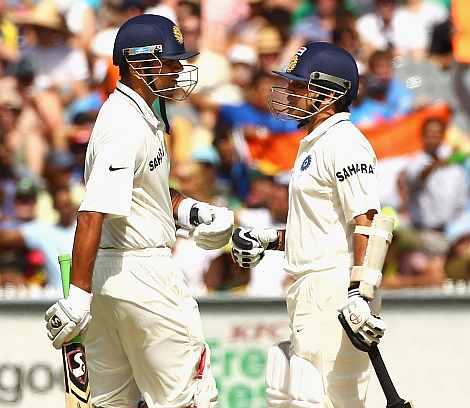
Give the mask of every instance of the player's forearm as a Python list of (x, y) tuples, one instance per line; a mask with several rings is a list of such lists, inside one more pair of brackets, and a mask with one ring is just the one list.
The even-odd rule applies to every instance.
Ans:
[(285, 249), (285, 236), (286, 230), (277, 230), (278, 236), (278, 238), (273, 249), (274, 250), (284, 251)]
[(170, 188), (170, 195), (172, 203), (173, 217), (176, 221), (178, 218), (178, 209), (181, 202), (186, 198), (183, 194), (176, 190), (172, 188)]
[(91, 293), (93, 268), (101, 236), (102, 225), (104, 218), (104, 214), (96, 212), (91, 212), (85, 211), (78, 214), (72, 257), (72, 274), (71, 283), (76, 286)]
[[(369, 238), (367, 235), (353, 233), (353, 253), (354, 265), (358, 266), (363, 265), (366, 250)], [(356, 225), (365, 226), (371, 226), (375, 211), (369, 211), (368, 213), (359, 215), (354, 218)]]

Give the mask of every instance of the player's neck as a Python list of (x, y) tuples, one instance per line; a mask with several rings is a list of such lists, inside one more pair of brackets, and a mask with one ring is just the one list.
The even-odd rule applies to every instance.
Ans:
[(121, 79), (121, 82), (133, 90), (145, 101), (148, 106), (152, 109), (153, 102), (155, 101), (156, 97), (148, 88), (143, 82), (143, 81), (132, 76)]
[(308, 122), (307, 129), (308, 133), (310, 133), (315, 130), (318, 126), (330, 117), (334, 115), (336, 113), (334, 109), (327, 109), (313, 116), (309, 123)]

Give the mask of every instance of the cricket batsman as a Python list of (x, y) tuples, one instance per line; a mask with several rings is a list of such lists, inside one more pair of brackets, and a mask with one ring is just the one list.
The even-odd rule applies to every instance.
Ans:
[(354, 348), (338, 321), (338, 313), (342, 313), (358, 339), (368, 345), (379, 342), (385, 331), (384, 322), (372, 312), (372, 304), (381, 281), (381, 271), (394, 223), (379, 215), (380, 208), (376, 172), (377, 159), (368, 141), (350, 121), (349, 106), (356, 97), (358, 89), (358, 70), (354, 59), (348, 52), (329, 43), (317, 42), (300, 48), (283, 72), (274, 72), (286, 80), (286, 87), (273, 87), (270, 102), (273, 111), (278, 115), (298, 120), (308, 133), (301, 141), (292, 172), (289, 188), (289, 212), (285, 230), (237, 228), (232, 235), (234, 260), (243, 267), (252, 267), (262, 259), (265, 250), (285, 250), (285, 269), (295, 280), (288, 289), (286, 298), (291, 330), (290, 341), (271, 347), (268, 353), (266, 375), (268, 407), (319, 408), (364, 408), (370, 369), (368, 355)]
[(58, 348), (78, 334), (82, 333), (88, 361), (92, 401), (94, 408), (135, 408), (142, 394), (149, 408), (208, 408), (216, 406), (217, 391), (210, 367), (210, 354), (202, 333), (201, 322), (197, 303), (190, 295), (182, 274), (171, 257), (171, 249), (175, 242), (176, 225), (190, 231), (198, 245), (206, 250), (225, 246), (230, 239), (233, 226), (233, 213), (225, 208), (217, 207), (185, 197), (169, 187), (170, 160), (164, 137), (164, 119), (151, 107), (159, 104), (159, 98), (182, 101), (197, 84), (197, 68), (183, 62), (196, 54), (186, 52), (181, 31), (173, 22), (161, 16), (144, 14), (130, 19), (121, 26), (114, 43), (113, 62), (119, 67), (121, 79), (115, 90), (101, 108), (87, 150), (85, 171), (86, 193), (80, 208), (72, 256), (72, 276), (69, 296), (56, 302), (46, 313), (48, 335), (54, 347)]

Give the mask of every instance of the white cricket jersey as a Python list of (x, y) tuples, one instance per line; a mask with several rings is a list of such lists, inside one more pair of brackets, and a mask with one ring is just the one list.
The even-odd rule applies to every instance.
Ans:
[(172, 247), (175, 241), (175, 226), (169, 189), (169, 176), (170, 164), (164, 138), (163, 123), (157, 119), (148, 105), (137, 93), (118, 81), (117, 87), (102, 107), (98, 115), (87, 149), (85, 167), (86, 192), (79, 211), (94, 211), (106, 214), (101, 237), (100, 248), (133, 249), (160, 247)]
[(377, 160), (374, 151), (365, 137), (349, 120), (350, 113), (337, 113), (323, 122), (300, 142), (299, 150), (295, 162), (289, 187), (289, 211), (286, 229), (286, 272), (296, 275), (333, 268), (350, 268), (353, 264), (352, 234), (355, 216), (366, 213), (370, 209), (380, 210), (376, 172)]

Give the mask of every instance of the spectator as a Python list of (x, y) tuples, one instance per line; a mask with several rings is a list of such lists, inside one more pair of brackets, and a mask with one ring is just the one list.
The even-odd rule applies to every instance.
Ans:
[(96, 112), (93, 110), (77, 113), (72, 119), (71, 126), (69, 130), (68, 137), (69, 148), (73, 158), (73, 166), (71, 179), (75, 185), (79, 185), (83, 183), (83, 179), (87, 145), (91, 136), (92, 130), (96, 116)]
[(98, 12), (98, 20), (100, 24), (90, 42), (89, 50), (90, 64), (92, 68), (94, 82), (98, 85), (104, 99), (112, 93), (119, 77), (118, 70), (112, 63), (112, 54), (114, 41), (119, 27), (128, 19), (143, 13), (145, 7), (142, 1), (136, 0), (104, 0)]
[(242, 268), (233, 262), (230, 252), (227, 250), (212, 260), (207, 271), (204, 275), (204, 281), (209, 293), (212, 292), (219, 291), (245, 294), (247, 286), (250, 280), (250, 270), (247, 268)]
[(470, 9), (466, 0), (452, 0), (452, 21), (453, 27), (452, 34), (453, 54), (455, 62), (452, 74), (453, 90), (457, 99), (455, 108), (456, 112), (455, 123), (455, 137), (463, 141), (466, 145), (467, 150), (470, 150), (469, 144), (470, 136), (470, 34), (468, 27), (470, 20)]
[[(12, 141), (7, 139), (4, 133), (0, 131), (0, 188), (3, 197), (2, 204), (2, 216), (6, 219), (10, 219), (14, 217), (14, 203), (17, 183), (18, 183), (20, 179), (31, 175), (27, 168), (20, 166), (15, 160), (14, 150)], [(0, 124), (2, 121), (2, 117), (0, 114)]]
[(234, 26), (231, 35), (230, 43), (240, 43), (255, 47), (256, 47), (256, 39), (261, 29), (269, 24), (266, 14), (265, 2), (262, 0), (248, 0), (248, 11), (246, 16), (244, 19)]
[(0, 224), (0, 286), (6, 286), (10, 285), (17, 286), (24, 286), (27, 282), (26, 278), (27, 274), (31, 274), (34, 267), (30, 262), (32, 253), (23, 245), (9, 245), (8, 238), (12, 231), (34, 220), (37, 200), (37, 188), (32, 180), (27, 178), (24, 178), (18, 181), (15, 192), (12, 216), (3, 220)]
[(256, 74), (256, 70), (258, 63), (258, 57), (255, 50), (250, 46), (242, 44), (234, 44), (227, 52), (227, 59), (230, 65), (230, 77), (228, 81), (220, 86), (209, 94), (210, 100), (215, 103), (229, 105), (238, 105), (245, 102), (245, 90), (251, 85)]
[[(402, 195), (405, 199), (404, 206), (408, 211), (411, 227), (403, 227), (399, 229), (391, 249), (398, 259), (397, 274), (386, 277), (385, 285), (390, 287), (429, 286), (441, 284), (444, 278), (444, 268), (447, 253), (450, 258), (446, 266), (446, 271), (459, 269), (465, 251), (458, 249), (464, 247), (465, 243), (458, 245), (459, 239), (455, 239), (456, 231), (462, 230), (461, 225), (469, 222), (464, 213), (465, 207), (469, 202), (469, 180), (464, 168), (460, 165), (452, 162), (450, 148), (443, 144), (446, 128), (446, 123), (439, 119), (430, 119), (424, 123), (422, 132), (423, 150), (410, 160), (403, 173)], [(450, 238), (455, 242), (449, 251)]]
[[(286, 273), (283, 268), (284, 254), (279, 251), (267, 251), (262, 261), (256, 267), (251, 270), (251, 277), (247, 289), (247, 294), (255, 296), (283, 296), (285, 287), (290, 281)], [(273, 178), (270, 191), (267, 197), (266, 203), (269, 216), (269, 220), (263, 225), (259, 222), (254, 225), (240, 224), (246, 227), (250, 227), (267, 228), (271, 227), (283, 229), (287, 221), (288, 211), (288, 203), (289, 195), (288, 191), (290, 174), (281, 174)]]
[(217, 187), (217, 168), (220, 162), (217, 152), (212, 146), (196, 149), (192, 155), (192, 161), (184, 163), (180, 163), (175, 167), (174, 175), (177, 181), (179, 187), (184, 194), (200, 201), (208, 202), (214, 205), (223, 206), (227, 205), (224, 197), (219, 194)]
[(198, 36), (193, 35), (201, 32), (201, 17), (197, 14), (193, 14), (185, 17), (182, 21), (182, 32), (184, 36), (189, 35), (189, 49), (197, 49), (201, 51), (190, 62), (199, 67), (198, 74), (198, 83), (194, 92), (199, 92), (210, 98), (218, 93), (219, 88), (224, 86), (230, 79), (230, 65), (226, 57), (217, 50), (202, 47), (202, 42), (203, 38)]
[(247, 198), (250, 188), (249, 167), (241, 158), (235, 147), (233, 132), (233, 127), (219, 118), (214, 129), (214, 139), (213, 143), (218, 153), (220, 160), (220, 164), (217, 173), (218, 182), (226, 196), (235, 199), (243, 201)]
[(54, 223), (58, 222), (59, 215), (54, 206), (53, 197), (56, 191), (64, 189), (69, 189), (74, 204), (77, 208), (83, 197), (84, 187), (81, 179), (77, 180), (72, 178), (74, 168), (76, 164), (74, 160), (74, 156), (69, 152), (57, 151), (51, 150), (48, 154), (44, 174), (44, 178), (46, 182), (46, 189), (41, 191), (38, 198), (38, 219), (45, 222)]
[(54, 207), (59, 215), (59, 220), (57, 224), (49, 224), (38, 220), (34, 220), (30, 215), (28, 218), (23, 219), (24, 223), (15, 228), (4, 228), (0, 229), (0, 248), (21, 248), (26, 247), (39, 250), (45, 258), (47, 275), (46, 280), (47, 285), (56, 288), (61, 288), (60, 272), (57, 260), (59, 254), (71, 253), (75, 229), (76, 215), (77, 207), (73, 204), (70, 192), (64, 188), (55, 191), (53, 197)]
[[(157, 1), (153, 0), (149, 3), (155, 3), (144, 11), (148, 14), (153, 14), (160, 15), (166, 17), (171, 20), (176, 24), (178, 23), (177, 11), (179, 0), (161, 0)], [(132, 0), (136, 3), (138, 2), (142, 3), (144, 2), (137, 0)], [(130, 0), (125, 0), (128, 1)]]
[(428, 51), (430, 60), (445, 70), (449, 69), (453, 61), (451, 35), (452, 25), (449, 17), (448, 19), (435, 25), (432, 30)]
[(30, 89), (22, 72), (25, 68), (22, 60), (15, 68), (15, 72), (16, 78), (12, 77), (5, 77), (0, 80), (0, 101), (1, 113), (0, 126), (4, 135), (6, 142), (10, 144), (13, 151), (15, 161), (20, 166), (27, 169), (37, 177), (39, 177), (43, 168), (44, 158), (48, 145), (44, 137), (42, 122), (35, 105), (29, 93)]
[(219, 117), (233, 127), (243, 129), (247, 136), (262, 136), (262, 133), (281, 133), (297, 130), (297, 123), (293, 121), (282, 121), (273, 117), (268, 106), (269, 95), (273, 84), (273, 79), (270, 74), (259, 71), (254, 78), (251, 87), (245, 89), (245, 94), (246, 102), (238, 105), (221, 105), (218, 107)]
[(395, 23), (399, 28), (396, 32), (396, 39), (395, 41), (396, 51), (399, 55), (408, 56), (414, 59), (421, 59), (425, 56), (425, 52), (429, 47), (431, 36), (432, 27), (436, 24), (442, 22), (447, 18), (448, 12), (443, 6), (424, 0), (407, 0), (405, 5), (401, 6), (396, 12)]
[(272, 26), (266, 26), (259, 31), (257, 39), (256, 47), (259, 59), (259, 67), (263, 72), (271, 73), (272, 71), (280, 68), (280, 62), (281, 52), (283, 44), (281, 34), (278, 29)]
[(365, 70), (364, 64), (362, 62), (361, 43), (360, 43), (358, 34), (356, 30), (353, 26), (342, 26), (334, 29), (332, 36), (332, 42), (336, 45), (348, 51), (356, 60), (358, 66), (358, 70), (361, 75)]
[(287, 63), (298, 48), (310, 42), (319, 41), (326, 41), (331, 42), (334, 29), (340, 26), (351, 24), (353, 20), (345, 10), (342, 0), (314, 0), (316, 8), (315, 14), (311, 15), (300, 21), (293, 28), (291, 37), (285, 48), (282, 59), (282, 63)]
[[(174, 174), (176, 180), (180, 191), (185, 195), (197, 200), (203, 200), (211, 204), (221, 206), (226, 206), (227, 204), (224, 197), (218, 194), (216, 183), (216, 167), (219, 163), (218, 155), (212, 147), (202, 149), (198, 149), (192, 154), (192, 162), (180, 163), (176, 166)], [(175, 261), (183, 272), (188, 286), (193, 295), (200, 295), (208, 293), (204, 277), (210, 266), (211, 262), (223, 252), (222, 250), (212, 250), (208, 251), (198, 247), (193, 240), (186, 237), (179, 236), (173, 249), (173, 254)]]
[(397, 32), (399, 29), (396, 22), (396, 6), (397, 0), (375, 0), (375, 11), (362, 16), (357, 20), (356, 27), (360, 37), (364, 54), (367, 59), (373, 52), (379, 50), (386, 51), (395, 49)]
[(95, 10), (92, 4), (92, 1), (84, 0), (54, 0), (60, 14), (64, 16), (67, 29), (72, 35), (72, 42), (74, 47), (81, 49), (85, 52), (88, 51), (91, 41), (96, 32), (98, 23), (96, 17)]
[(456, 240), (450, 247), (446, 258), (445, 271), (448, 278), (455, 281), (460, 280), (470, 281), (470, 233), (467, 233)]
[(369, 60), (369, 72), (365, 79), (366, 96), (360, 104), (355, 106), (351, 111), (351, 120), (356, 124), (360, 126), (368, 126), (377, 124), (384, 121), (394, 119), (410, 112), (413, 104), (413, 95), (394, 75), (392, 56), (389, 52), (383, 51), (376, 51), (371, 56)]
[(24, 52), (32, 62), (35, 68), (35, 76), (33, 85), (36, 106), (47, 127), (51, 145), (57, 148), (64, 148), (66, 143), (62, 132), (64, 128), (64, 108), (73, 100), (84, 96), (89, 92), (87, 81), (89, 77), (88, 65), (85, 54), (82, 50), (71, 48), (67, 43), (70, 34), (65, 25), (63, 18), (52, 0), (41, 0), (32, 10), (17, 18), (26, 31)]
[(469, 189), (467, 176), (462, 166), (447, 163), (451, 152), (443, 143), (447, 125), (438, 119), (429, 119), (423, 126), (422, 137), (424, 150), (411, 160), (406, 169), (409, 193), (409, 211), (412, 224), (419, 229), (429, 229), (442, 232), (448, 222), (460, 215), (469, 197)]
[[(18, 31), (16, 25), (8, 18), (7, 13), (7, 0), (0, 0), (0, 59), (2, 68), (6, 68), (7, 64), (16, 61), (19, 55), (18, 50)], [(0, 72), (3, 73), (3, 69)]]

